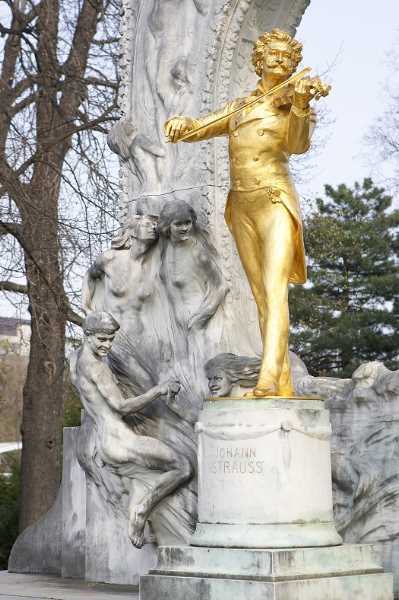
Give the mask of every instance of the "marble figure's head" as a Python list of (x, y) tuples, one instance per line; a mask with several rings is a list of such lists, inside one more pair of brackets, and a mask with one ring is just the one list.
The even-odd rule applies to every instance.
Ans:
[(111, 245), (112, 249), (127, 249), (131, 247), (131, 240), (134, 238), (145, 241), (154, 242), (158, 239), (158, 218), (156, 215), (148, 214), (135, 214), (127, 219), (125, 223), (112, 240)]
[(187, 241), (191, 236), (192, 232), (196, 230), (197, 216), (193, 208), (183, 200), (168, 201), (162, 208), (159, 219), (159, 228), (160, 234), (164, 237), (169, 238), (175, 243)]
[(83, 330), (86, 337), (86, 341), (94, 354), (100, 357), (106, 356), (110, 350), (116, 333), (120, 326), (110, 313), (102, 311), (89, 313), (85, 319), (83, 325)]
[(256, 73), (260, 78), (266, 74), (271, 74), (275, 78), (283, 80), (289, 77), (296, 69), (302, 58), (302, 44), (293, 38), (289, 33), (275, 27), (272, 31), (263, 33), (256, 42), (252, 54), (252, 63), (255, 68)]
[(238, 384), (244, 387), (250, 387), (256, 384), (260, 368), (261, 360), (257, 357), (238, 356), (231, 353), (222, 353), (208, 361), (205, 365), (205, 371), (208, 382), (209, 389), (213, 396), (222, 397), (229, 396), (234, 385)]
[(146, 214), (139, 214), (131, 216), (128, 220), (127, 225), (129, 232), (131, 238), (135, 238), (140, 240), (147, 241), (153, 240), (154, 241), (158, 239), (158, 218), (156, 215)]

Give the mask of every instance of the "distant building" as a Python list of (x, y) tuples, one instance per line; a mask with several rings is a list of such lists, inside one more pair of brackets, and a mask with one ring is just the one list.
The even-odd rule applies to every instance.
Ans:
[[(24, 356), (28, 356), (29, 354), (31, 331), (31, 325), (30, 320), (7, 317), (0, 317), (0, 356), (7, 354), (11, 352)], [(65, 350), (67, 358), (73, 350), (80, 346), (81, 341), (81, 337), (73, 337), (67, 335), (65, 341), (66, 343)]]
[(12, 352), (25, 355), (29, 353), (29, 348), (31, 332), (30, 320), (8, 317), (0, 317), (0, 355)]

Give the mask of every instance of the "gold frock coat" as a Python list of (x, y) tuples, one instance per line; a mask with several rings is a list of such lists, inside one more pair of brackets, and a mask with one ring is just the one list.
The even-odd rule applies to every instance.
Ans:
[[(306, 282), (306, 266), (301, 215), (298, 195), (289, 172), (288, 159), (291, 154), (302, 154), (308, 150), (315, 121), (313, 112), (309, 109), (302, 110), (285, 101), (277, 101), (273, 96), (265, 98), (254, 105), (245, 109), (245, 104), (264, 91), (259, 83), (257, 90), (246, 98), (234, 100), (220, 110), (194, 120), (194, 127), (205, 127), (185, 141), (192, 142), (225, 135), (229, 135), (230, 177), (231, 181), (230, 192), (239, 193), (241, 207), (247, 196), (249, 203), (251, 199), (247, 192), (265, 189), (265, 201), (282, 202), (294, 219), (296, 226), (295, 255), (289, 279), (290, 283), (301, 284)], [(229, 193), (224, 217), (230, 230), (231, 228), (232, 193)], [(227, 114), (240, 106), (244, 106), (241, 111), (233, 115)], [(222, 118), (216, 123), (211, 123), (215, 118)]]

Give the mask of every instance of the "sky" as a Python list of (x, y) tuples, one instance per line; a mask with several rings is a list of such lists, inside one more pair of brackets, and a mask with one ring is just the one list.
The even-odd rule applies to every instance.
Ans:
[(399, 0), (333, 0), (311, 0), (296, 34), (296, 38), (303, 43), (303, 66), (311, 66), (314, 74), (327, 73), (325, 79), (333, 86), (330, 95), (320, 101), (328, 107), (328, 119), (332, 121), (328, 128), (324, 146), (312, 160), (317, 165), (312, 171), (311, 180), (300, 186), (303, 192), (314, 197), (322, 193), (324, 184), (328, 183), (334, 186), (342, 182), (350, 186), (356, 180), (360, 181), (371, 174), (372, 150), (365, 147), (364, 137), (375, 119), (388, 104), (384, 91), (391, 68), (388, 63), (389, 53), (395, 46), (399, 49)]

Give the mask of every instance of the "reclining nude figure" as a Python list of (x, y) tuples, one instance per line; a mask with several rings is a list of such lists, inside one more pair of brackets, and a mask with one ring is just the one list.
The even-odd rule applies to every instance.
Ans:
[(129, 495), (129, 525), (128, 534), (134, 546), (141, 547), (144, 542), (144, 527), (152, 511), (164, 498), (172, 493), (193, 476), (192, 467), (185, 457), (176, 453), (169, 445), (155, 438), (137, 434), (124, 422), (124, 417), (138, 411), (156, 399), (164, 397), (168, 400), (179, 392), (180, 385), (176, 380), (172, 380), (156, 386), (140, 396), (125, 398), (118, 387), (117, 381), (106, 360), (119, 325), (109, 312), (93, 312), (86, 317), (83, 327), (85, 337), (82, 346), (71, 357), (70, 364), (72, 381), (79, 393), (84, 408), (94, 421), (97, 438), (96, 445), (100, 460), (113, 468), (124, 467), (130, 463), (139, 468), (154, 470), (154, 483), (149, 491), (145, 492), (139, 501), (133, 498), (134, 478)]

